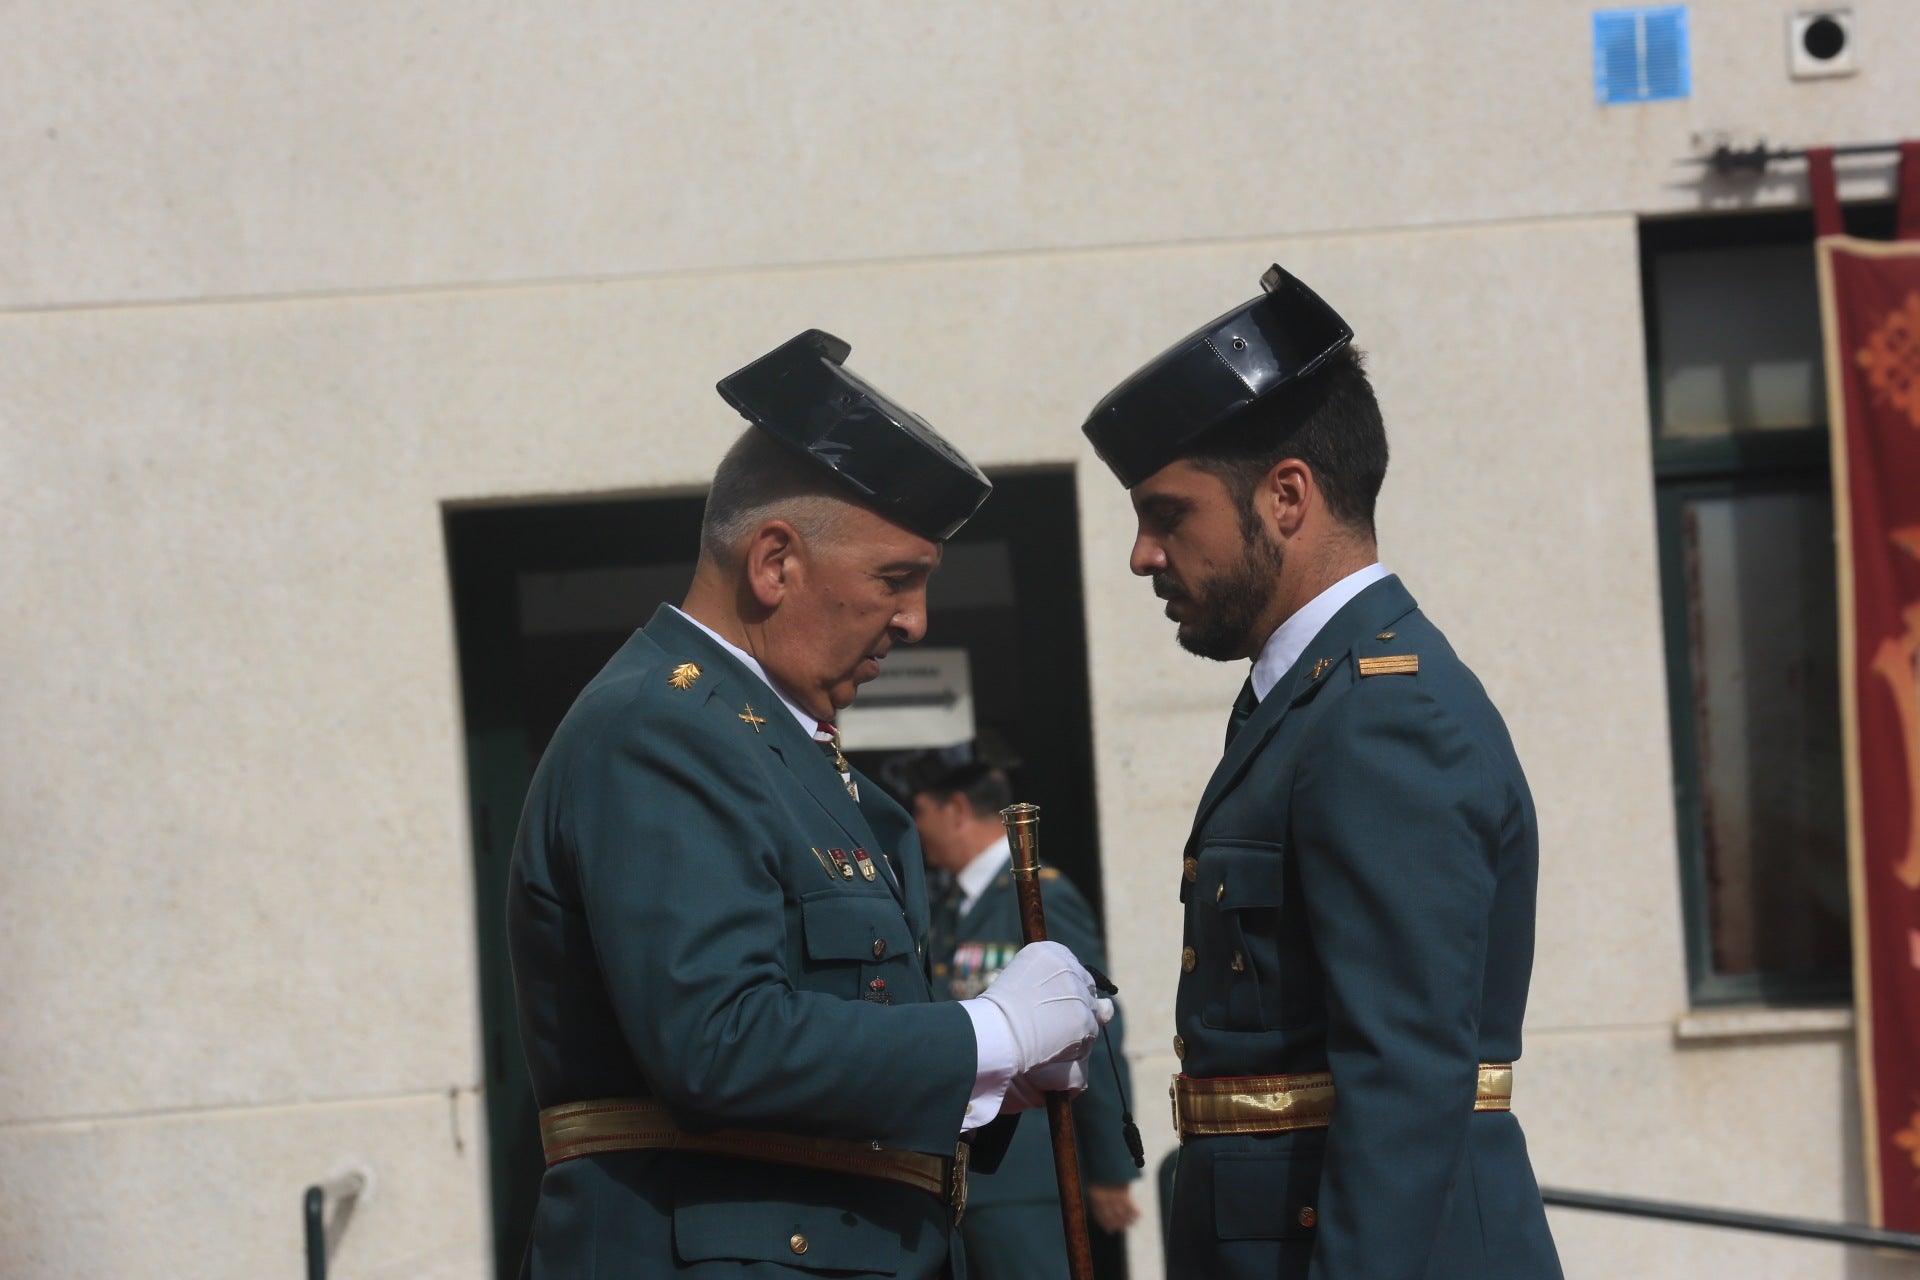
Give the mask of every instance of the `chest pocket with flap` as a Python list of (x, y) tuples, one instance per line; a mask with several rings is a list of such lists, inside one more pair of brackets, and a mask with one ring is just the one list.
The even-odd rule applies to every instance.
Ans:
[(802, 928), (810, 989), (828, 991), (848, 999), (871, 998), (886, 994), (886, 986), (876, 989), (871, 985), (911, 970), (916, 950), (906, 921), (892, 896), (826, 889), (801, 902)]
[(1220, 842), (1203, 845), (1199, 853), (1197, 883), (1199, 947), (1195, 965), (1202, 995), (1202, 1021), (1209, 1026), (1230, 1030), (1265, 1030), (1279, 1025), (1282, 978), (1278, 965), (1281, 922), (1287, 895), (1287, 858), (1281, 845), (1262, 842)]

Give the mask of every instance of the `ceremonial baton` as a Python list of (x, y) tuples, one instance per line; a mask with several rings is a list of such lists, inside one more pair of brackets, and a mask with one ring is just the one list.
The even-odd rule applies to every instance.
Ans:
[[(1045, 1096), (1068, 1258), (1070, 1280), (1094, 1280), (1089, 1233), (1069, 1094), (1052, 1091)], [(1012, 851), (1012, 872), (1017, 894), (1024, 944), (1047, 941), (1037, 843), (1039, 806), (1019, 802), (1000, 811)]]

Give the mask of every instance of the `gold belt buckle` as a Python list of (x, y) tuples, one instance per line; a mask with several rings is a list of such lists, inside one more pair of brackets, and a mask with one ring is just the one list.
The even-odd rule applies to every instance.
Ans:
[(962, 1141), (957, 1144), (952, 1166), (949, 1200), (953, 1215), (952, 1222), (957, 1227), (961, 1222), (966, 1212), (968, 1196), (968, 1175), (970, 1156), (970, 1142)]

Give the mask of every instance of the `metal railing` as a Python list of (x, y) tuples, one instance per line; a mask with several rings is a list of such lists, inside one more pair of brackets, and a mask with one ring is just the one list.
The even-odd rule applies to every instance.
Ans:
[(359, 1202), (366, 1194), (371, 1182), (371, 1173), (364, 1168), (355, 1168), (322, 1182), (307, 1187), (302, 1197), (307, 1271), (307, 1280), (326, 1280), (329, 1263)]
[(1555, 1188), (1541, 1188), (1542, 1198), (1546, 1205), (1841, 1243), (1853, 1246), (1895, 1250), (1920, 1256), (1920, 1234), (1849, 1224), (1687, 1205), (1672, 1202), (1571, 1191)]

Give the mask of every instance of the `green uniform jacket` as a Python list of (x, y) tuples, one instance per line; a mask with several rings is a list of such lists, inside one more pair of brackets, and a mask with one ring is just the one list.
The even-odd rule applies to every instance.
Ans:
[[(761, 679), (676, 612), (663, 607), (584, 690), (560, 726), (536, 772), (515, 845), (507, 914), (522, 1037), (539, 1105), (642, 1094), (662, 1100), (685, 1128), (775, 1129), (952, 1156), (974, 1082), (977, 1052), (970, 1017), (955, 1004), (932, 1001), (924, 948), (927, 914), (920, 849), (908, 814), (863, 779), (857, 805), (817, 746)], [(940, 1275), (950, 1262), (951, 1211), (933, 1195), (891, 1182), (749, 1161), (648, 1151), (588, 1155), (547, 1169), (522, 1275), (563, 1280), (641, 1276)], [(841, 850), (853, 875), (839, 875), (828, 851)]]
[(1174, 1277), (1353, 1280), (1555, 1280), (1561, 1272), (1516, 1116), (1473, 1112), (1478, 1063), (1517, 1060), (1532, 959), (1538, 843), (1533, 802), (1504, 724), (1483, 689), (1395, 577), (1368, 586), (1334, 616), (1231, 742), (1201, 800), (1180, 882), (1188, 961), (1176, 991), (1176, 1052), (1187, 1075), (1212, 1077), (1331, 1071), (1337, 1100), (1329, 1129), (1190, 1139), (1180, 1151), (1169, 1244)]
[[(967, 999), (980, 994), (1022, 945), (1017, 896), (1010, 870), (1001, 872), (945, 937), (937, 922), (930, 944), (936, 998)], [(1073, 1102), (1083, 1181), (1090, 1184), (1119, 1185), (1140, 1178), (1121, 1135), (1122, 1102), (1116, 1091), (1111, 1055), (1105, 1038), (1097, 1042), (1087, 1064), (1089, 1087)], [(1020, 1124), (996, 1172), (972, 1177), (968, 1202), (974, 1209), (1015, 1202), (1059, 1202), (1048, 1126), (1041, 1115)], [(1043, 899), (1049, 938), (1066, 946), (1083, 963), (1104, 971), (1107, 964), (1092, 908), (1071, 882), (1048, 869), (1042, 871)], [(1114, 1052), (1123, 1054), (1122, 1021), (1118, 1003), (1108, 1030)], [(1118, 1061), (1121, 1076), (1131, 1082), (1123, 1055)]]

